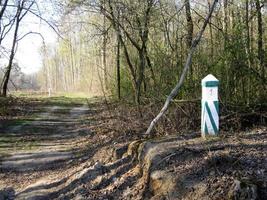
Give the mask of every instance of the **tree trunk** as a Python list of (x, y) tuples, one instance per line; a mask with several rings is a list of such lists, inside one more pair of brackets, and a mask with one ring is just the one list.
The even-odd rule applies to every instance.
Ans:
[(265, 68), (264, 57), (263, 40), (263, 27), (262, 16), (260, 2), (259, 0), (256, 0), (256, 5), (257, 13), (258, 29), (258, 56), (261, 72), (262, 80), (264, 80), (265, 76)]
[[(104, 16), (103, 23), (103, 27), (104, 31), (103, 36), (103, 56), (102, 54), (103, 58), (103, 63), (104, 79), (104, 88), (107, 89), (108, 87), (108, 82), (107, 67), (106, 57), (107, 43), (107, 39), (106, 24), (106, 17), (104, 14), (103, 18)], [(106, 4), (104, 0), (104, 7), (105, 9), (105, 4)]]
[(226, 46), (228, 37), (227, 38), (228, 32), (228, 20), (229, 22), (228, 17), (228, 11), (227, 13), (228, 5), (228, 0), (223, 0), (223, 25), (224, 37), (225, 35), (224, 40), (224, 47), (226, 50)]
[[(4, 14), (7, 7), (7, 4), (9, 0), (6, 0), (2, 3), (2, 1), (0, 1), (1, 3), (0, 3), (2, 7), (1, 6), (0, 15), (0, 21), (2, 21), (2, 18)], [(2, 34), (2, 31), (5, 31), (1, 29), (3, 27), (0, 26), (0, 36), (1, 34), (0, 41), (0, 46), (4, 37)]]
[[(190, 49), (192, 44), (193, 34), (193, 23), (192, 19), (191, 12), (190, 0), (186, 0), (184, 1), (186, 14), (187, 25), (187, 29), (186, 44), (187, 48), (186, 52), (188, 53)], [(194, 84), (193, 77), (193, 69), (191, 66), (190, 71), (190, 83)]]
[(139, 57), (140, 63), (138, 69), (137, 68), (138, 72), (137, 73), (138, 77), (136, 85), (136, 90), (135, 103), (138, 105), (140, 105), (141, 101), (140, 102), (141, 96), (141, 88), (143, 81), (144, 77), (145, 61), (145, 50), (143, 47), (140, 52), (139, 50)]
[[(210, 39), (211, 45), (210, 43), (211, 47), (210, 45), (210, 52), (211, 60), (213, 63), (214, 51), (214, 46), (213, 35), (213, 31), (211, 22), (211, 18), (210, 17), (209, 30), (210, 35)], [(209, 12), (211, 7), (210, 0), (208, 0)], [(210, 71), (209, 68), (208, 71)]]
[[(251, 69), (252, 62), (251, 57), (251, 45), (250, 40), (251, 42), (250, 34), (249, 17), (249, 0), (246, 0), (245, 5), (246, 10), (245, 13), (245, 20), (246, 36), (245, 34), (246, 42), (246, 48), (247, 60), (248, 68)], [(251, 86), (251, 78), (250, 76), (248, 77), (247, 90), (245, 89), (245, 85), (243, 90), (244, 92), (244, 96), (246, 99), (246, 103), (249, 104), (250, 100), (250, 92), (251, 88), (250, 84)], [(243, 82), (244, 84), (244, 81)]]
[(135, 70), (133, 65), (130, 59), (129, 53), (126, 45), (123, 39), (121, 32), (121, 27), (120, 22), (115, 16), (115, 15), (111, 0), (109, 0), (108, 3), (110, 9), (110, 13), (111, 17), (105, 14), (105, 12), (104, 11), (105, 16), (109, 19), (113, 26), (113, 27), (117, 33), (117, 35), (119, 39), (119, 41), (122, 46), (124, 55), (131, 74), (132, 78), (131, 82), (133, 90), (134, 90), (134, 100), (136, 103), (137, 99), (136, 97), (137, 93), (137, 78)]
[(191, 12), (190, 0), (186, 0), (184, 1), (186, 14), (187, 26), (187, 32), (186, 41), (188, 52), (190, 48), (192, 43), (193, 37), (193, 23), (192, 19)]
[(250, 65), (251, 67), (250, 56), (251, 51), (250, 44), (250, 35), (249, 20), (249, 0), (246, 0), (246, 6), (245, 19), (246, 35), (246, 49), (248, 56), (249, 67)]
[(2, 94), (5, 98), (7, 95), (7, 89), (9, 80), (12, 67), (13, 63), (13, 60), (15, 55), (15, 51), (18, 33), (19, 26), (20, 20), (20, 16), (22, 9), (19, 3), (17, 10), (16, 16), (16, 20), (14, 34), (13, 38), (11, 51), (8, 64), (7, 67), (7, 69), (3, 79), (2, 90)]
[[(117, 46), (116, 61), (117, 77), (117, 91), (119, 101), (121, 98), (121, 85), (120, 81), (121, 83), (120, 70), (120, 44), (121, 46), (120, 38), (120, 34), (119, 25), (117, 28)], [(119, 19), (119, 12), (118, 14), (118, 21)]]

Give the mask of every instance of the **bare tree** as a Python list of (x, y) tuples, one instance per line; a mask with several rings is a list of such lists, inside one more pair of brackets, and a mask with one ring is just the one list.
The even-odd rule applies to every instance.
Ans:
[(1, 1), (3, 0), (0, 0), (0, 23), (1, 21), (0, 28), (0, 46), (3, 39), (6, 34), (5, 30), (8, 26), (9, 28), (12, 23), (13, 19), (9, 19), (11, 20), (6, 24), (3, 23), (3, 17), (6, 10), (7, 6), (9, 0), (4, 0), (4, 2)]
[(17, 44), (19, 27), (22, 20), (26, 15), (33, 5), (34, 5), (35, 1), (32, 1), (22, 0), (17, 2), (16, 8), (14, 33), (13, 38), (11, 50), (8, 63), (4, 77), (1, 84), (1, 95), (6, 96), (7, 94), (7, 88), (9, 80), (15, 54), (15, 52)]

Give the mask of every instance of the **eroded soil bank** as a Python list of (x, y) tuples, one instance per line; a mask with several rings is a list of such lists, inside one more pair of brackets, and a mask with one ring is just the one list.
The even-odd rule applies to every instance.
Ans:
[(222, 132), (218, 138), (212, 138), (204, 140), (199, 137), (200, 133), (187, 131), (166, 136), (145, 137), (143, 133), (149, 119), (141, 119), (133, 110), (121, 111), (117, 106), (112, 104), (106, 105), (97, 100), (53, 98), (51, 99), (32, 99), (28, 106), (22, 108), (30, 114), (18, 119), (2, 120), (0, 130), (0, 151), (1, 155), (0, 176), (0, 199), (189, 199), (267, 199), (267, 130), (265, 126), (255, 127), (245, 131), (235, 132)]

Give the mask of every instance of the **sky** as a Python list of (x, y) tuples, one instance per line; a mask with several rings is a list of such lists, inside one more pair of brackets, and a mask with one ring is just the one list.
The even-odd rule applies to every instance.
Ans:
[[(15, 58), (21, 68), (22, 72), (26, 74), (30, 74), (38, 72), (42, 66), (42, 61), (40, 53), (40, 48), (43, 44), (43, 40), (41, 36), (35, 34), (31, 34), (27, 36), (24, 39), (19, 42), (18, 49)], [(38, 22), (37, 24), (33, 21), (32, 21), (27, 23), (30, 31), (39, 33), (43, 36), (45, 44), (50, 44), (55, 42), (57, 37), (57, 36), (52, 29), (43, 23)]]
[[(36, 34), (30, 34), (18, 42), (18, 48), (16, 52), (14, 62), (18, 63), (21, 68), (22, 72), (26, 74), (32, 74), (38, 72), (42, 66), (42, 61), (40, 53), (40, 48), (43, 44), (43, 40), (41, 36)], [(55, 43), (58, 37), (54, 30), (45, 23), (35, 16), (30, 13), (24, 17), (21, 25), (19, 31), (19, 38), (28, 32), (36, 32), (40, 33), (43, 37), (46, 45)], [(39, 8), (42, 14), (43, 18), (50, 20), (49, 18), (53, 13), (51, 5), (44, 3), (46, 1), (38, 0)], [(12, 40), (13, 32), (11, 32), (2, 44), (2, 45), (8, 49), (10, 49)], [(0, 64), (6, 64), (7, 60), (0, 59)]]

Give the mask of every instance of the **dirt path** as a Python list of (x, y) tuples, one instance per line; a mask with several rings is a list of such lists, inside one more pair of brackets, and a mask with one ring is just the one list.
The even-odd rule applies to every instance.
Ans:
[[(40, 178), (42, 175), (46, 176), (51, 170), (60, 168), (67, 163), (78, 157), (79, 145), (76, 144), (90, 133), (87, 129), (83, 129), (83, 118), (89, 111), (88, 107), (85, 103), (84, 105), (74, 106), (57, 106), (53, 105), (41, 107), (38, 107), (38, 111), (31, 120), (27, 120), (23, 121), (18, 124), (16, 122), (8, 124), (1, 132), (3, 142), (6, 138), (6, 143), (1, 143), (0, 149), (3, 155), (0, 161), (0, 171), (3, 177), (0, 180), (0, 190), (4, 188), (12, 187), (16, 181), (21, 182), (21, 185), (12, 189), (19, 191), (26, 185), (36, 180), (39, 172)], [(19, 173), (21, 177), (16, 178)], [(5, 176), (9, 177), (5, 180)], [(26, 180), (18, 180), (21, 178)], [(24, 178), (22, 174), (26, 175)]]
[(112, 200), (123, 199), (181, 199), (185, 200), (200, 199), (228, 199), (247, 200), (266, 199), (267, 193), (267, 127), (262, 127), (238, 133), (221, 133), (220, 137), (206, 140), (201, 139), (199, 133), (176, 134), (159, 138), (145, 138), (142, 134), (142, 120), (138, 120), (131, 112), (132, 119), (125, 112), (121, 115), (116, 115), (117, 107), (109, 105), (109, 111), (104, 104), (98, 102), (82, 104), (53, 104), (36, 106), (34, 115), (31, 119), (9, 123), (1, 130), (0, 145), (1, 160), (0, 171), (0, 199), (29, 199), (33, 200), (42, 199)]

